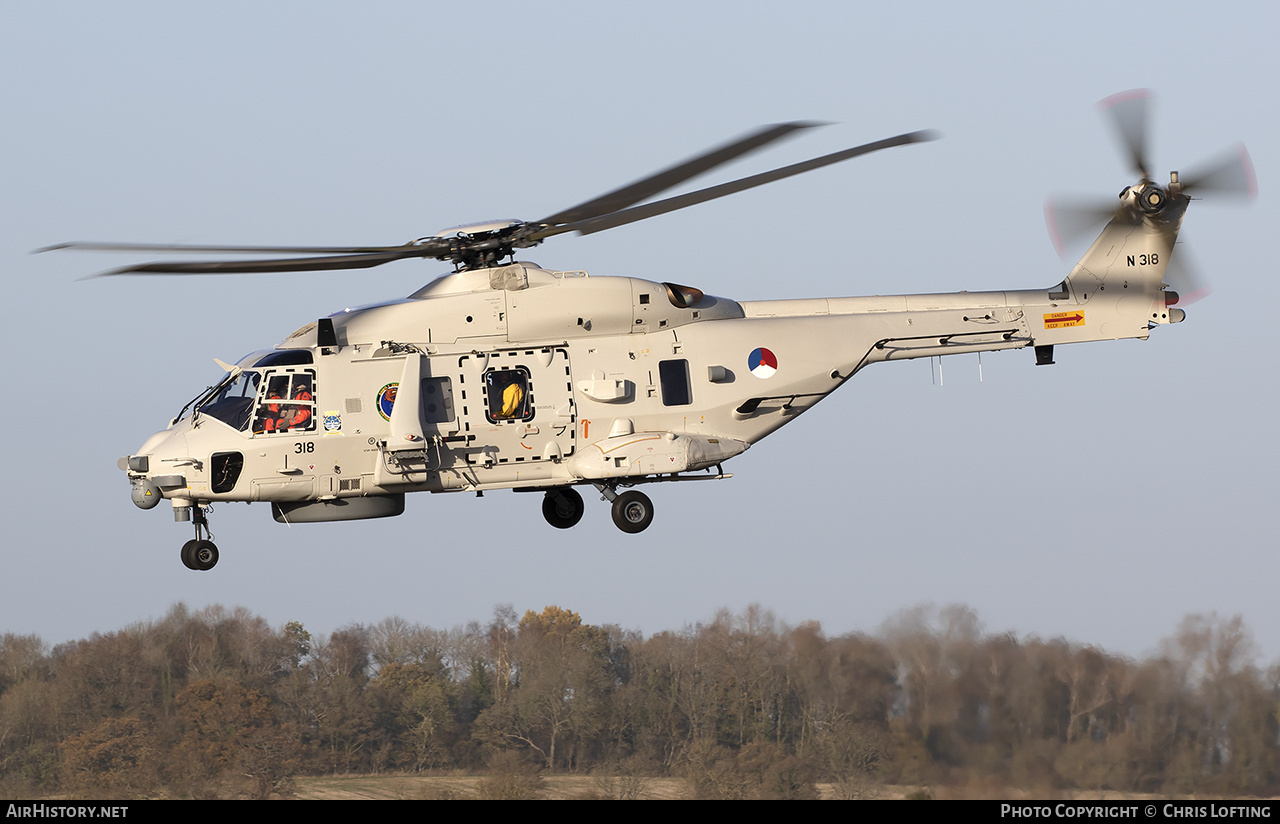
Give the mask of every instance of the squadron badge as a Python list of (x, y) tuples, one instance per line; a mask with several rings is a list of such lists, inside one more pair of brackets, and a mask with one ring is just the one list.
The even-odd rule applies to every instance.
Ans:
[(377, 396), (377, 408), (380, 415), (383, 419), (389, 421), (392, 413), (398, 390), (398, 382), (387, 384), (380, 389)]

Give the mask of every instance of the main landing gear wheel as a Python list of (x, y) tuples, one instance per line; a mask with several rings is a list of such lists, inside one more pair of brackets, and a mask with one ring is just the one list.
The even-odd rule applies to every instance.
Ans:
[(570, 486), (560, 489), (547, 490), (542, 503), (542, 512), (547, 522), (552, 526), (559, 529), (567, 529), (576, 525), (581, 519), (586, 509), (581, 495)]
[(616, 526), (624, 532), (634, 534), (645, 530), (651, 523), (653, 519), (653, 506), (651, 501), (644, 493), (632, 490), (621, 494), (614, 499), (612, 507), (612, 517)]
[(190, 569), (200, 571), (206, 571), (211, 569), (218, 563), (219, 555), (216, 545), (210, 541), (204, 540), (192, 540), (185, 543), (181, 550), (181, 559), (184, 565)]

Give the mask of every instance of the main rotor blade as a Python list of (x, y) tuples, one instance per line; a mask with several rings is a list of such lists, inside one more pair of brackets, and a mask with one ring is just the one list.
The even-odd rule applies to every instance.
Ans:
[(417, 248), (410, 250), (359, 255), (344, 255), (304, 258), (246, 261), (153, 262), (118, 268), (100, 273), (93, 277), (100, 277), (133, 274), (244, 274), (359, 269), (370, 268), (397, 260), (419, 257), (435, 257), (427, 250)]
[(1182, 176), (1182, 185), (1185, 193), (1197, 195), (1208, 194), (1249, 198), (1257, 197), (1257, 185), (1251, 158), (1242, 143), (1236, 148), (1205, 167)]
[(640, 202), (714, 168), (772, 143), (798, 131), (820, 125), (814, 122), (797, 121), (769, 126), (633, 183), (545, 218), (537, 223), (556, 225), (581, 221), (614, 212)]
[(1109, 115), (1128, 154), (1133, 167), (1141, 176), (1143, 180), (1150, 180), (1147, 161), (1147, 115), (1151, 92), (1146, 89), (1136, 89), (1113, 95), (1099, 102), (1098, 106)]
[(574, 231), (585, 235), (628, 224), (729, 195), (882, 149), (937, 139), (937, 134), (931, 131), (917, 131), (878, 141), (715, 186), (678, 196), (558, 227), (539, 235), (543, 237), (567, 231)]
[(34, 253), (62, 250), (93, 251), (199, 253), (272, 254), (360, 254), (389, 252), (411, 248), (407, 245), (391, 246), (331, 247), (245, 246), (220, 246), (172, 244), (146, 244), (87, 242), (67, 242), (36, 249)]

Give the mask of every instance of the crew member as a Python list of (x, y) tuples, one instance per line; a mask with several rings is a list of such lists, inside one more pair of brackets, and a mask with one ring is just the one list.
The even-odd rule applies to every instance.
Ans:
[(255, 431), (269, 433), (276, 431), (281, 422), (280, 415), (280, 406), (278, 402), (281, 396), (279, 391), (272, 390), (267, 398), (269, 402), (261, 413)]
[(291, 405), (292, 414), (286, 428), (299, 429), (308, 428), (312, 413), (309, 403), (313, 398), (306, 383), (300, 383), (295, 386), (291, 399), (302, 402), (307, 402), (308, 405)]
[(510, 382), (503, 391), (502, 402), (502, 407), (497, 417), (506, 418), (516, 417), (522, 406), (524, 391), (522, 387), (519, 374), (512, 372), (510, 378)]

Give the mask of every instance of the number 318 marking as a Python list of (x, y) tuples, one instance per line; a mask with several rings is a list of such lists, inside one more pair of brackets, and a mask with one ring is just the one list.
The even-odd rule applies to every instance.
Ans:
[(1136, 262), (1134, 254), (1127, 256), (1127, 266), (1144, 265), (1157, 265), (1159, 262), (1159, 257), (1157, 253), (1144, 254), (1136, 255)]
[(294, 450), (296, 454), (306, 453), (310, 453), (314, 451), (314, 442), (296, 442)]

